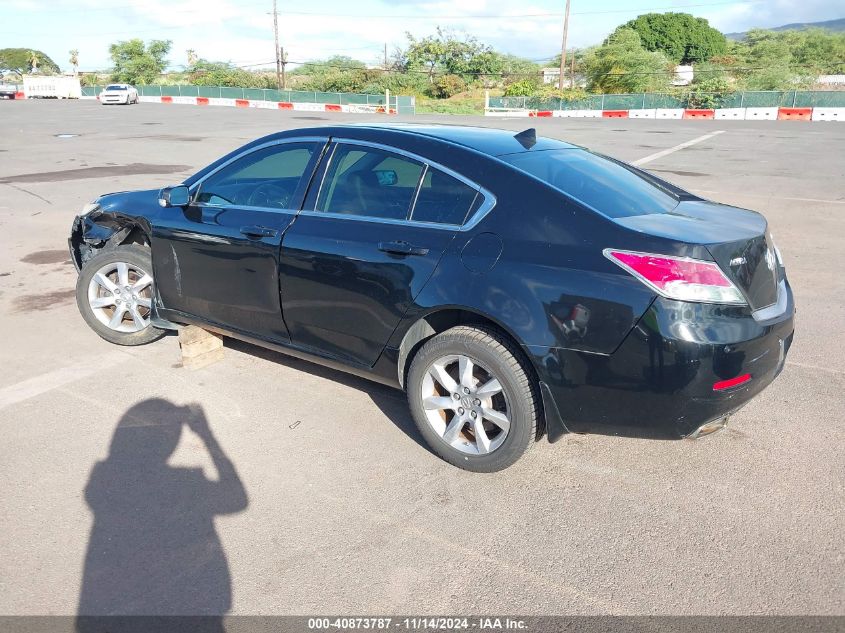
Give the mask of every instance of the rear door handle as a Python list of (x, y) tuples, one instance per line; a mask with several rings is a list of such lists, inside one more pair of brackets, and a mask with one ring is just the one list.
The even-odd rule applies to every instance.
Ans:
[(393, 241), (391, 242), (380, 242), (378, 247), (380, 251), (393, 254), (406, 255), (414, 255), (423, 256), (428, 254), (429, 249), (427, 248), (416, 246), (404, 241)]
[(258, 238), (263, 237), (275, 237), (279, 234), (277, 230), (260, 226), (245, 226), (240, 228), (240, 233), (248, 237), (254, 237)]

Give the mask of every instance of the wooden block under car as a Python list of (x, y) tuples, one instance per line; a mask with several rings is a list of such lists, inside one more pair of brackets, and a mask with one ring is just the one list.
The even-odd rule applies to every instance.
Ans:
[(183, 366), (192, 369), (196, 369), (207, 366), (223, 358), (223, 337), (219, 335), (195, 326), (189, 326), (179, 329), (179, 342)]

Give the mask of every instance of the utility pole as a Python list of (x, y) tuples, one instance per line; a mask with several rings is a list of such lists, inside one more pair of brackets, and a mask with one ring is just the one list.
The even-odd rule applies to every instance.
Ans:
[(388, 68), (387, 46), (385, 42), (384, 47), (384, 70), (387, 70)]
[(279, 52), (280, 52), (281, 74), (281, 89), (284, 90), (286, 89), (286, 62), (287, 64), (286, 56), (284, 51), (284, 47), (280, 47)]
[(566, 0), (563, 31), (560, 66), (559, 89), (563, 90), (564, 82), (564, 74), (566, 58), (566, 51), (569, 21), (570, 7), (570, 0)]
[(570, 71), (571, 89), (575, 89), (575, 55), (571, 56)]
[(279, 40), (278, 23), (277, 0), (273, 0), (273, 12), (274, 34), (274, 38), (276, 62), (277, 86), (278, 89), (282, 90), (282, 67), (280, 53)]

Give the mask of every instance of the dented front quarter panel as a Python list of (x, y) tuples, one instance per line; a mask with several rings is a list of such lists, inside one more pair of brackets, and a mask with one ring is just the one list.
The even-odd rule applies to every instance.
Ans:
[(151, 231), (151, 223), (162, 208), (157, 205), (159, 189), (130, 192), (123, 192), (108, 194), (100, 197), (96, 202), (97, 208), (85, 214), (76, 216), (73, 222), (68, 242), (72, 261), (79, 271), (86, 261), (98, 253), (121, 244), (136, 229), (144, 233), (148, 242)]

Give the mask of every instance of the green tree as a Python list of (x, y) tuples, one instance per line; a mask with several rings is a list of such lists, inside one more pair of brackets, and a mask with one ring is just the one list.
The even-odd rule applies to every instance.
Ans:
[(228, 63), (222, 62), (213, 62), (198, 58), (188, 70), (187, 81), (194, 85), (269, 89), (277, 87), (275, 76), (252, 72), (237, 68)]
[(25, 48), (5, 48), (0, 50), (0, 74), (10, 72), (21, 76), (26, 73), (30, 72), (32, 55), (34, 54), (38, 60), (38, 72), (44, 74), (59, 73), (59, 66), (48, 56), (40, 50)]
[(606, 93), (626, 93), (662, 90), (668, 88), (670, 77), (670, 62), (663, 53), (649, 51), (643, 48), (638, 32), (626, 28), (616, 30), (601, 46), (588, 50), (583, 61), (583, 67), (590, 91)]
[(539, 84), (541, 80), (541, 66), (537, 63), (517, 56), (505, 54), (501, 55), (502, 73), (502, 77), (503, 83), (507, 86), (514, 83), (527, 81), (532, 83)]
[(429, 82), (433, 84), (435, 72), (462, 76), (465, 80), (484, 75), (498, 75), (504, 69), (504, 58), (489, 46), (481, 43), (475, 38), (465, 34), (461, 38), (451, 30), (437, 27), (435, 34), (419, 39), (407, 32), (408, 44), (404, 57), (407, 61), (408, 70), (424, 70), (428, 73)]
[(310, 61), (302, 65), (290, 74), (299, 79), (296, 84), (299, 89), (329, 92), (361, 92), (373, 79), (382, 74), (382, 70), (368, 70), (364, 62), (345, 56), (333, 56), (325, 60)]
[(715, 55), (722, 55), (727, 49), (727, 40), (721, 32), (710, 26), (705, 18), (697, 18), (689, 14), (668, 12), (669, 13), (650, 13), (642, 15), (617, 28), (617, 32), (621, 29), (632, 29), (640, 35), (642, 45), (646, 50), (665, 54), (672, 62), (685, 63), (704, 61)]
[(820, 73), (834, 73), (841, 72), (842, 64), (845, 59), (845, 32), (833, 32), (820, 29), (810, 29), (802, 31), (792, 32), (795, 36), (790, 43), (793, 60), (797, 64), (806, 66)]
[(110, 45), (109, 53), (114, 65), (111, 77), (112, 81), (134, 84), (148, 84), (153, 82), (162, 74), (168, 63), (167, 56), (173, 43), (169, 40), (152, 40), (145, 46), (143, 40), (137, 38), (126, 41), (122, 41)]

